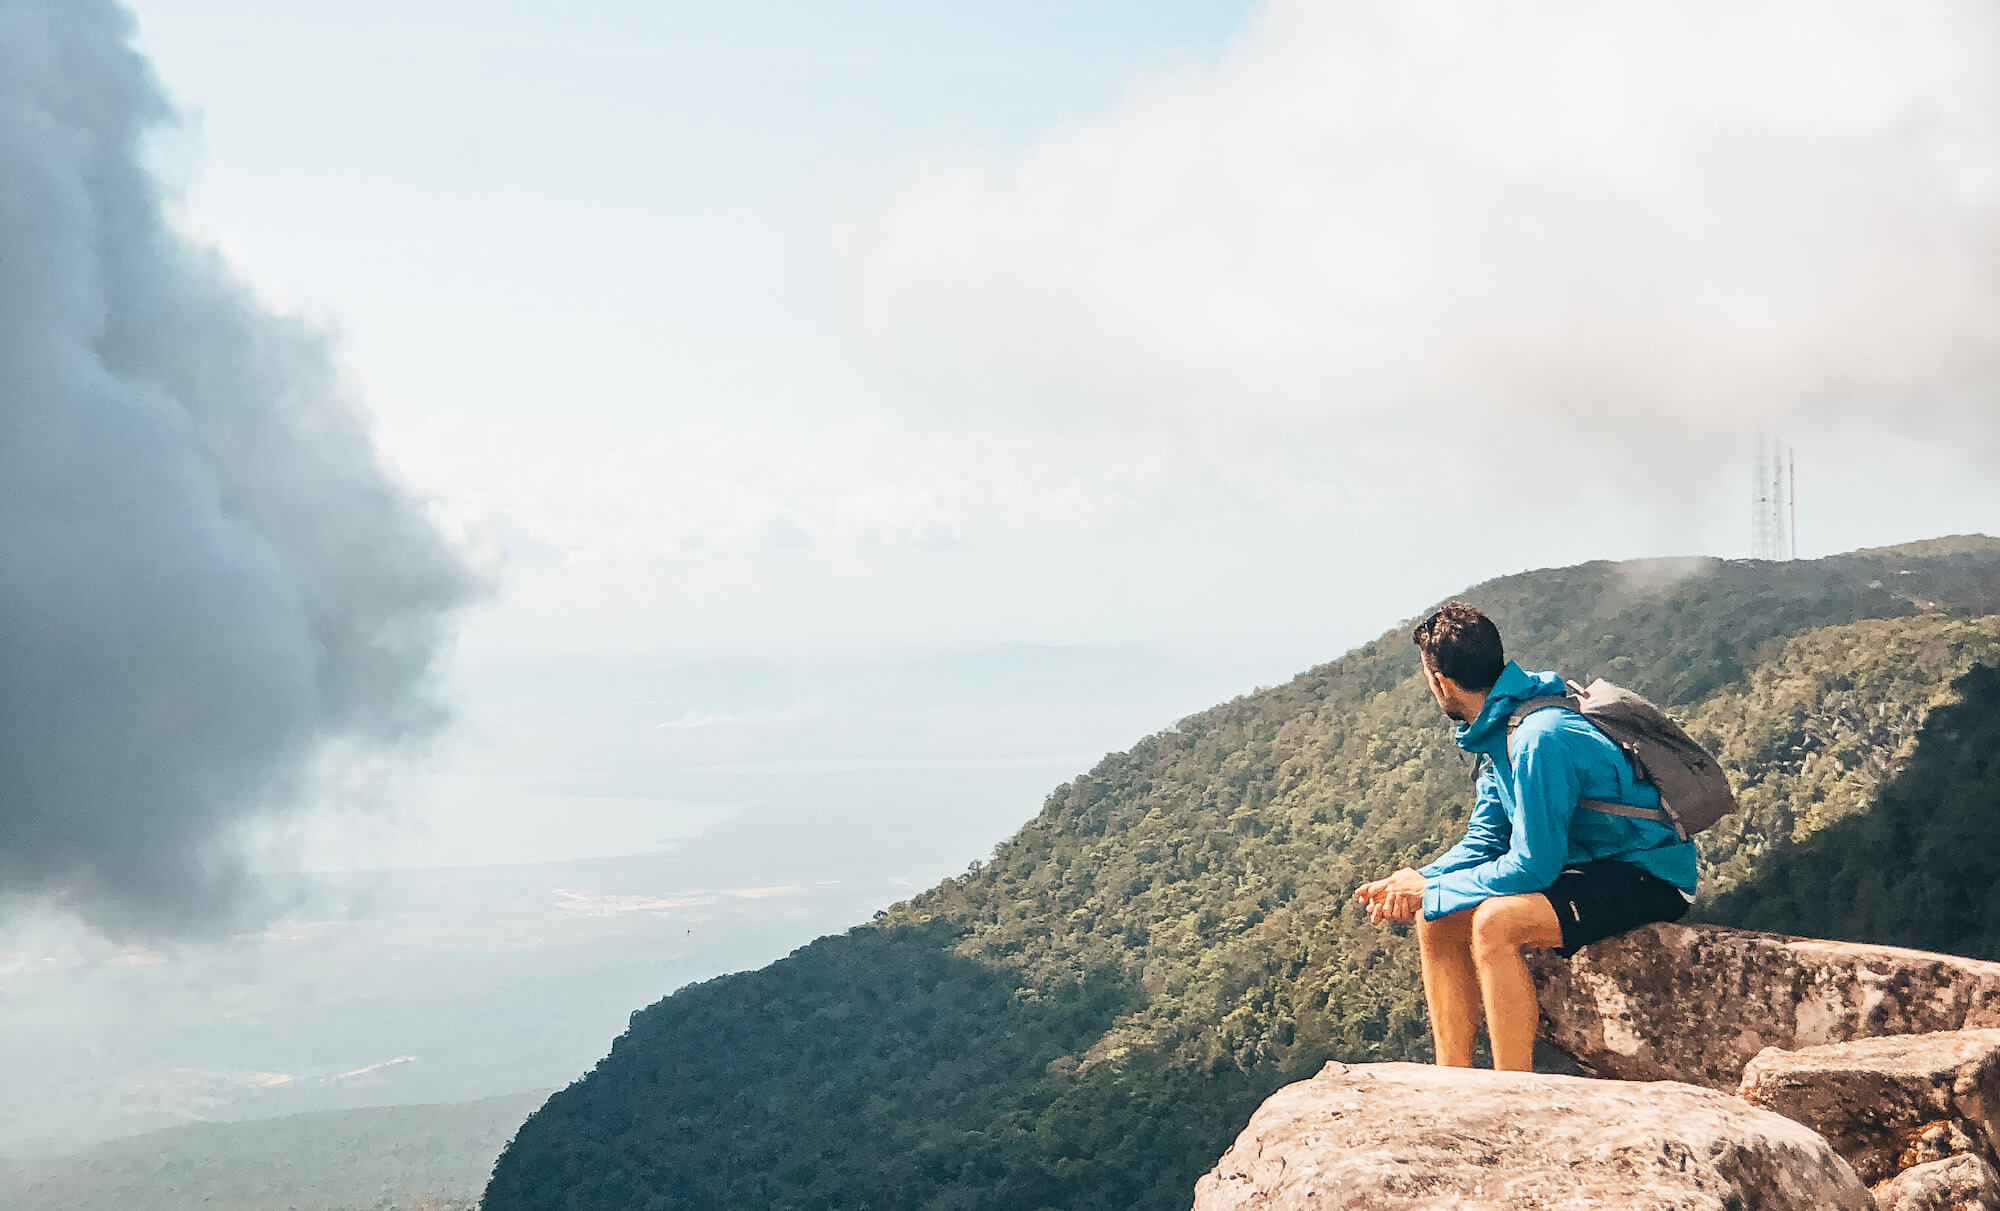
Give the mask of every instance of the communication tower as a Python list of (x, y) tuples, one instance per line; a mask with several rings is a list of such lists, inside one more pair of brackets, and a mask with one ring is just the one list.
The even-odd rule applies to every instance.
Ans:
[(1797, 553), (1796, 500), (1796, 468), (1794, 450), (1777, 439), (1766, 437), (1759, 440), (1753, 489), (1752, 557), (1761, 560), (1782, 561), (1795, 558)]

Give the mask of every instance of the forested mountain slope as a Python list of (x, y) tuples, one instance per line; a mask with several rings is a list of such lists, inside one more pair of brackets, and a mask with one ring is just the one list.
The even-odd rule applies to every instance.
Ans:
[[(1420, 682), (1405, 626), (1341, 659), (1150, 736), (1053, 792), (1040, 815), (983, 864), (851, 932), (815, 942), (768, 968), (692, 986), (638, 1013), (604, 1062), (533, 1115), (501, 1159), (485, 1201), (488, 1211), (524, 1208), (1176, 1208), (1265, 1094), (1331, 1059), (1429, 1058), (1413, 949), (1405, 927), (1371, 928), (1349, 900), (1356, 883), (1431, 855), (1457, 837), (1467, 810), (1470, 771)], [(1973, 536), (1797, 563), (1690, 561), (1587, 565), (1502, 578), (1465, 594), (1496, 617), (1516, 660), (1576, 677), (1607, 676), (1668, 705), (1721, 754), (1743, 791), (1744, 813), (1704, 839), (1703, 911), (1714, 919), (2000, 957), (2000, 848), (1989, 841), (2000, 797), (1989, 756), (2000, 733), (2000, 541)]]

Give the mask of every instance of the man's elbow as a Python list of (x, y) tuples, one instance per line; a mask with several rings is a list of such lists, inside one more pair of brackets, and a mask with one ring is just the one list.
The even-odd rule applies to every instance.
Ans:
[(1497, 877), (1493, 881), (1497, 894), (1523, 894), (1544, 891), (1553, 885), (1562, 870), (1562, 861), (1552, 863), (1540, 861), (1522, 861), (1503, 871), (1496, 872)]
[(1553, 862), (1538, 862), (1525, 869), (1523, 892), (1537, 892), (1546, 890), (1552, 886), (1560, 876), (1564, 865), (1561, 859)]

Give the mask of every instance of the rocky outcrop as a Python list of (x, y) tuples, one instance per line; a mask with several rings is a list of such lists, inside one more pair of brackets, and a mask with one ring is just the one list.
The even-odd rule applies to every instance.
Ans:
[(1768, 1050), (1755, 1057), (1744, 1071), (1740, 1093), (1745, 1100), (1814, 1128), (1870, 1183), (1884, 1181), (1913, 1166), (1968, 1152), (1990, 1162), (2000, 1138), (2000, 1030), (1978, 1030), (1867, 1039), (1794, 1051)]
[(1882, 1211), (2000, 1211), (2000, 964), (1896, 948), (1792, 938), (1705, 926), (1654, 925), (1591, 948), (1568, 961), (1546, 952), (1535, 956), (1547, 1042), (1605, 1080), (1394, 1064), (1328, 1067), (1269, 1098), (1219, 1164), (1197, 1185), (1196, 1211), (1333, 1211), (1340, 1208), (1730, 1208), (1878, 1208)]
[(1820, 1133), (1875, 1191), (1884, 1207), (1977, 1207), (2000, 1155), (2000, 964), (1892, 947), (1803, 939), (1706, 926), (1654, 925), (1592, 947), (1567, 961), (1546, 951), (1530, 957), (1538, 977), (1545, 1040), (1597, 1075), (1634, 1080), (1677, 1080), (1738, 1092), (1747, 1102), (1792, 1118)]
[(1730, 1092), (1738, 1088), (1745, 1065), (1768, 1047), (1791, 1050), (1870, 1037), (2000, 1027), (2000, 964), (1899, 948), (1802, 939), (1715, 927), (1660, 924), (1594, 945), (1567, 961), (1551, 952), (1531, 952), (1541, 992), (1544, 1038), (1595, 1074), (1632, 1080), (1680, 1080)]
[(1640, 1083), (1400, 1064), (1328, 1065), (1317, 1077), (1284, 1088), (1267, 1100), (1217, 1166), (1197, 1184), (1195, 1211), (1322, 1211), (1449, 1207), (1466, 1211), (1624, 1207), (1749, 1211), (1873, 1209), (1868, 1189), (1820, 1136), (1798, 1123), (1715, 1091), (1672, 1082)]
[(1968, 1154), (1915, 1166), (1875, 1188), (1874, 1195), (1879, 1211), (2000, 1211), (2000, 1174), (1984, 1160)]

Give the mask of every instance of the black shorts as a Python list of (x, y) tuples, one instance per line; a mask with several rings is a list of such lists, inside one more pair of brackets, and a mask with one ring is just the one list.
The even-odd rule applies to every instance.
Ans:
[(1620, 934), (1648, 923), (1678, 920), (1688, 912), (1691, 905), (1678, 887), (1629, 862), (1606, 859), (1568, 867), (1543, 894), (1549, 899), (1559, 919), (1562, 939), (1561, 955), (1568, 957), (1589, 944)]

